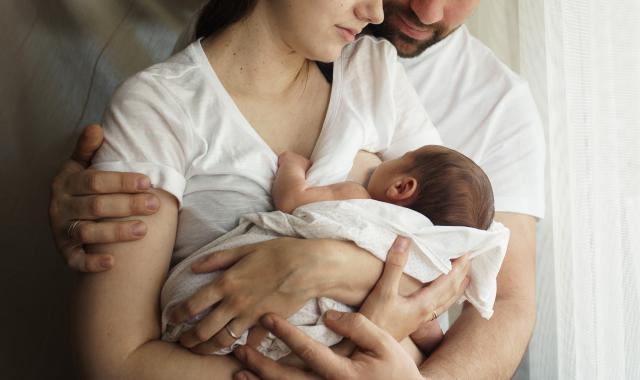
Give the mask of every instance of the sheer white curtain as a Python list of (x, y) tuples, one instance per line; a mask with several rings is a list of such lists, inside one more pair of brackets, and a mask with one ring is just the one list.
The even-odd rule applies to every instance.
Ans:
[(539, 224), (537, 283), (538, 299), (537, 326), (525, 360), (516, 377), (526, 379), (640, 379), (640, 0), (492, 0), (485, 1), (469, 24), (473, 32), (488, 44), (509, 64), (530, 82), (545, 124), (547, 140), (547, 217)]

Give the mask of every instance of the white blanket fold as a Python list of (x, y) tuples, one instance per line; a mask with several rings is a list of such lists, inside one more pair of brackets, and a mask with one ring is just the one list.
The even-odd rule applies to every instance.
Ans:
[[(509, 229), (495, 221), (487, 231), (457, 226), (434, 226), (425, 216), (410, 209), (373, 200), (349, 200), (320, 202), (299, 207), (290, 215), (278, 211), (248, 214), (241, 218), (238, 227), (195, 252), (173, 268), (166, 281), (161, 293), (163, 339), (173, 341), (177, 340), (180, 334), (193, 326), (206, 312), (189, 322), (176, 326), (167, 325), (167, 314), (170, 309), (193, 294), (200, 288), (209, 283), (221, 273), (194, 274), (190, 268), (193, 263), (213, 252), (259, 242), (285, 236), (303, 238), (325, 238), (352, 241), (384, 262), (388, 251), (398, 234), (411, 240), (405, 273), (424, 283), (431, 281), (451, 270), (451, 260), (469, 252), (471, 257), (470, 270), (470, 284), (463, 296), (487, 319), (491, 317), (496, 294), (496, 278), (506, 251), (509, 237)], [(348, 311), (350, 307), (326, 298), (311, 300), (300, 310), (290, 317), (289, 321), (300, 328), (313, 338), (327, 345), (333, 345), (342, 339), (322, 324), (322, 314), (329, 309)], [(285, 344), (271, 335), (263, 342), (259, 350), (274, 360), (290, 353)], [(247, 332), (234, 345), (246, 343)], [(232, 348), (220, 351), (221, 354), (230, 352)]]

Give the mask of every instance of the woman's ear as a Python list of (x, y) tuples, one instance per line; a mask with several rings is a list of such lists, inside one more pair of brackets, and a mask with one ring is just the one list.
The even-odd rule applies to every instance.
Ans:
[(405, 204), (417, 193), (418, 181), (413, 177), (406, 176), (399, 179), (392, 184), (387, 190), (386, 195), (389, 200), (397, 204)]

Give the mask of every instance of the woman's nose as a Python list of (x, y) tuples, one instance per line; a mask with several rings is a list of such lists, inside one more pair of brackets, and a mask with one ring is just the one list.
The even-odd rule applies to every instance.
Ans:
[(428, 25), (436, 23), (442, 20), (444, 15), (444, 8), (446, 4), (447, 0), (410, 0), (410, 6), (413, 11), (423, 24)]
[(380, 24), (384, 19), (384, 15), (382, 3), (382, 0), (365, 0), (356, 10), (356, 16), (360, 19), (368, 22), (372, 24)]

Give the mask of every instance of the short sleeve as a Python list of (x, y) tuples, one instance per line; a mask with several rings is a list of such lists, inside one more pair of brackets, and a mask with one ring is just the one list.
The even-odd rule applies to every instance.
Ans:
[(174, 195), (181, 205), (186, 183), (185, 177), (189, 164), (187, 153), (192, 140), (190, 124), (183, 109), (165, 88), (159, 77), (147, 72), (142, 72), (131, 78), (120, 86), (112, 98), (104, 116), (105, 141), (93, 159), (93, 169), (107, 171), (136, 172), (148, 175), (153, 186), (164, 190)]
[(491, 181), (495, 198), (495, 208), (497, 212), (511, 212), (525, 214), (543, 219), (545, 210), (544, 188), (545, 142), (542, 125), (535, 103), (527, 85), (523, 83), (510, 90), (496, 106), (492, 116), (495, 125), (500, 127), (493, 130), (492, 143), (487, 149), (478, 163), (487, 174)]
[(392, 100), (395, 112), (395, 124), (392, 135), (391, 140), (387, 149), (381, 152), (383, 160), (395, 159), (410, 151), (414, 150), (426, 145), (442, 145), (442, 141), (438, 132), (424, 108), (416, 92), (407, 77), (403, 66), (399, 63), (394, 53), (390, 63), (392, 68), (389, 72), (393, 75), (391, 79), (393, 86), (393, 98)]

